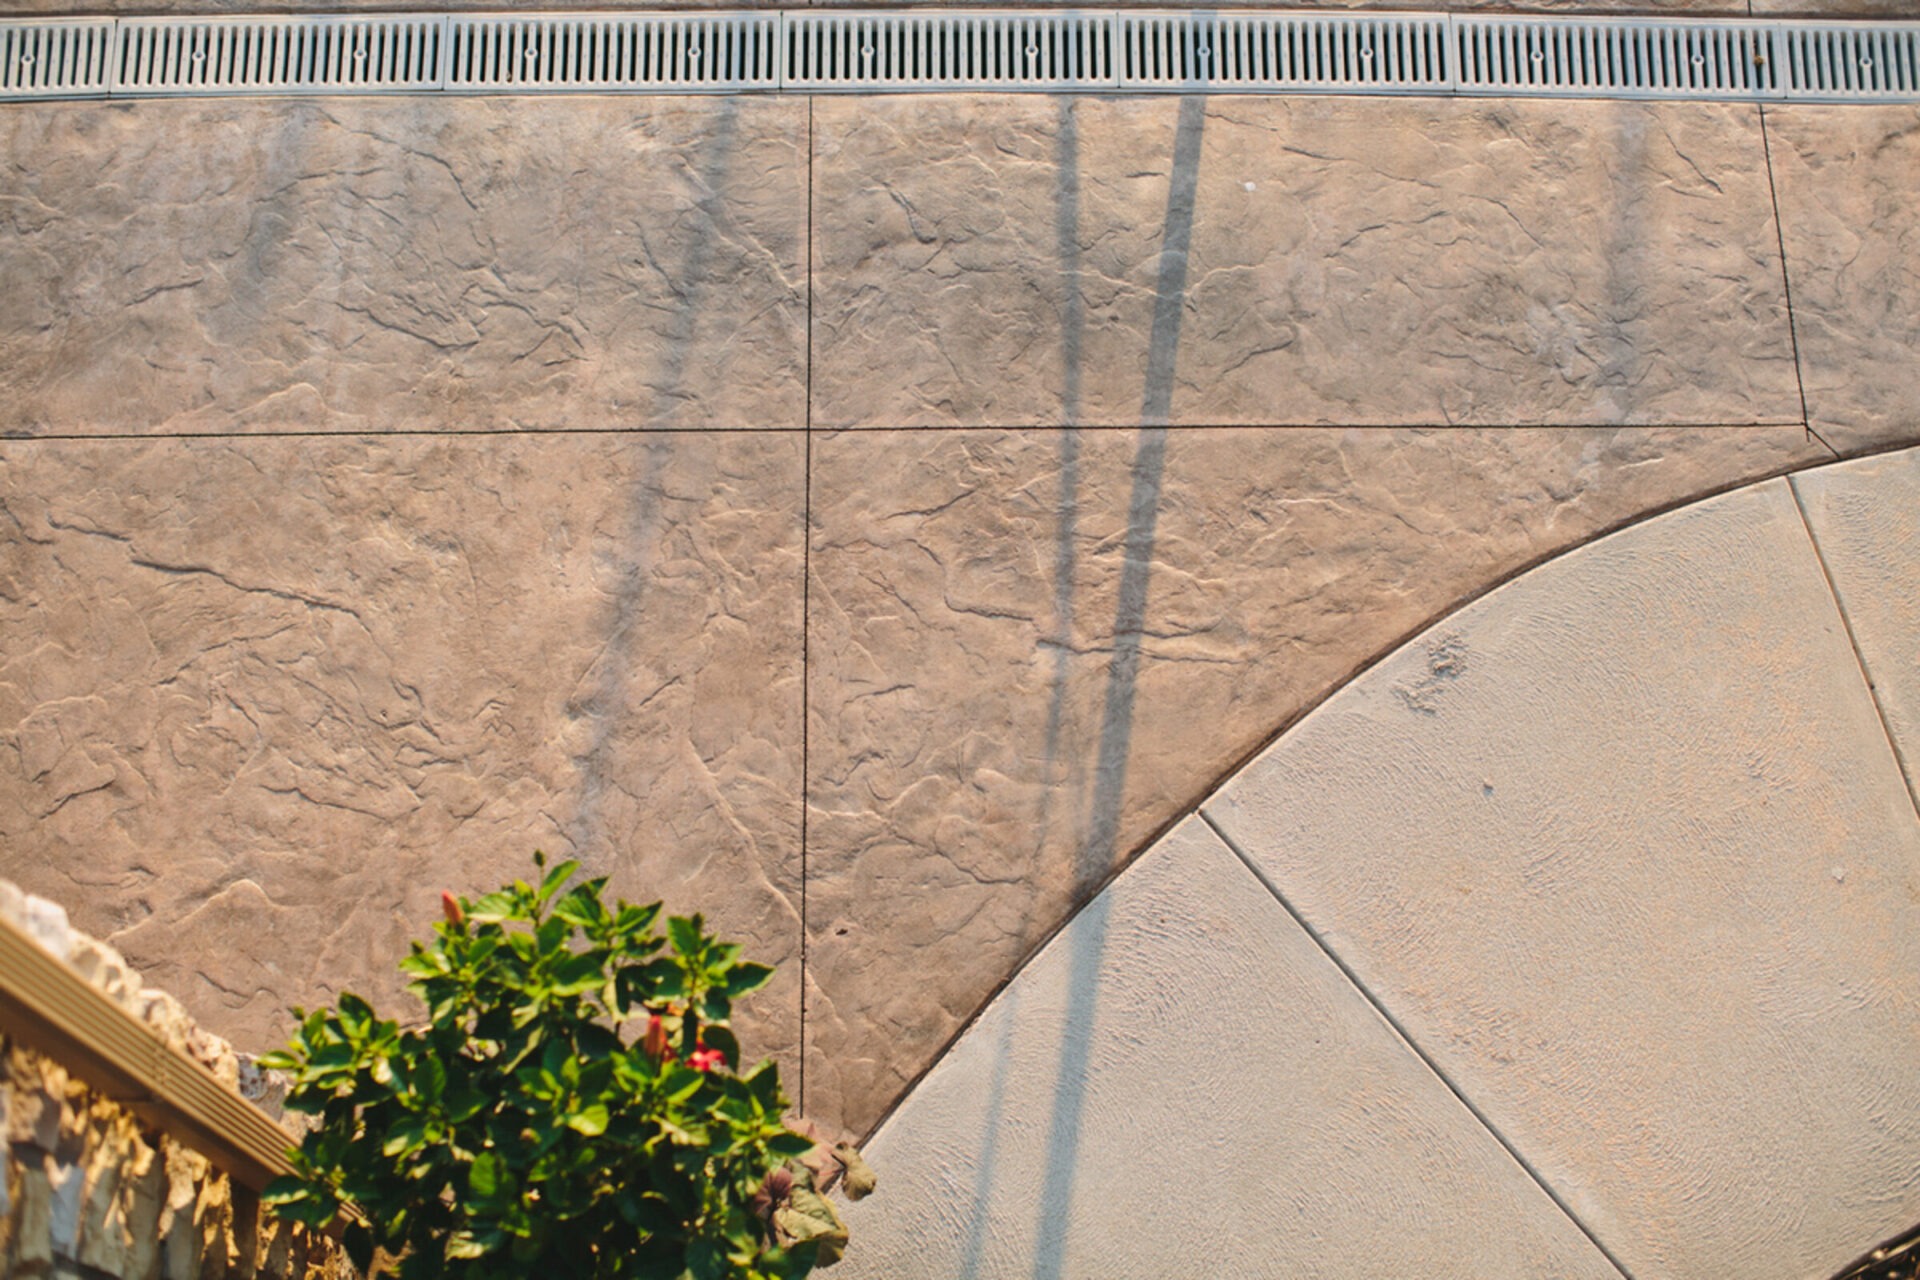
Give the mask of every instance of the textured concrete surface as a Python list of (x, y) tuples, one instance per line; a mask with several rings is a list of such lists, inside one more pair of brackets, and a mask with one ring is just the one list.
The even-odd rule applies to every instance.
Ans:
[(793, 426), (805, 419), (805, 104), (796, 100), (604, 99), (341, 100), (12, 105), (0, 114), (0, 277), (0, 430), (8, 433)]
[(1767, 116), (1809, 413), (1814, 427), (1841, 445), (1856, 432), (1890, 423), (1911, 424), (1920, 394), (1920, 370), (1912, 356), (1920, 343), (1920, 212), (1910, 197), (1920, 179), (1920, 106), (1842, 108), (1797, 106), (1768, 109)]
[(1332, 429), (1175, 431), (1158, 440), (1132, 432), (847, 432), (814, 440), (810, 615), (809, 1110), (858, 1131), (865, 1129), (1011, 971), (1109, 871), (1271, 735), (1366, 663), (1462, 600), (1530, 563), (1636, 515), (1827, 456), (1798, 429), (1345, 431)]
[(1110, 100), (948, 96), (819, 100), (815, 108), (813, 423), (817, 426), (1170, 423), (1542, 424), (1798, 422), (1800, 410), (1758, 115), (1752, 107), (1691, 104), (1243, 98)]
[(1920, 451), (1910, 451), (1804, 472), (1792, 481), (1840, 604), (1895, 748), (1903, 763), (1910, 789), (1920, 796)]
[(1786, 480), (1691, 506), (1569, 554), (1450, 618), (1331, 699), (1204, 807), (1405, 1029), (1636, 1276), (1822, 1276), (1920, 1217), (1920, 1087), (1911, 1068), (1920, 1043), (1920, 826)]
[(1211, 830), (1190, 819), (1147, 854), (1038, 955), (880, 1132), (868, 1152), (883, 1173), (882, 1193), (851, 1209), (847, 1277), (1062, 1277), (1471, 1276), (1494, 1280), (1619, 1277), (1617, 1271), (1399, 1037)]
[(792, 434), (6, 443), (0, 465), (0, 873), (71, 908), (77, 926), (112, 941), (213, 1030), (255, 1051), (284, 1037), (290, 1004), (312, 1004), (345, 987), (391, 1001), (404, 944), (437, 917), (439, 890), (481, 891), (529, 870), (531, 850), (577, 854), (624, 894), (700, 909), (782, 968), (776, 987), (753, 1003), (753, 1042), (793, 1056), (798, 1040), (801, 538), (804, 441)]

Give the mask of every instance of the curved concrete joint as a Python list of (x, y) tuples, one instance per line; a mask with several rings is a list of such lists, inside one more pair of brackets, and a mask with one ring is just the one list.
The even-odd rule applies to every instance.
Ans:
[(1232, 852), (1204, 824), (1192, 819), (1168, 835), (1059, 934), (947, 1055), (871, 1145), (883, 1192), (849, 1210), (848, 1280), (887, 1277), (1353, 1276), (1616, 1277), (1618, 1273), (1368, 1003)]
[(1888, 733), (1918, 751), (1914, 528), (1920, 504), (1920, 450), (1767, 482), (1682, 509), (1586, 546), (1517, 579), (1413, 640), (1307, 717), (1108, 887), (996, 999), (873, 1138), (884, 1192), (852, 1210), (852, 1276), (1614, 1275), (1783, 1277), (1823, 1275), (1920, 1217), (1920, 991), (1920, 827)]

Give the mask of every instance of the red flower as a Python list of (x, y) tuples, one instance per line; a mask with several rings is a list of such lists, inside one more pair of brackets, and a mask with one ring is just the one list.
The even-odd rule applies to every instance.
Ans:
[(698, 1071), (709, 1071), (725, 1066), (725, 1057), (722, 1051), (712, 1048), (699, 1048), (689, 1055), (688, 1065)]
[(449, 922), (457, 926), (464, 923), (464, 915), (458, 899), (451, 891), (443, 891), (441, 898), (443, 912)]

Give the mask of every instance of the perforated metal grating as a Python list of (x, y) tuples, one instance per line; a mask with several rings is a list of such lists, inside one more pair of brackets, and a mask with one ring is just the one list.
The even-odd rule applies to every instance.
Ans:
[(1853, 102), (1920, 101), (1920, 22), (1708, 20), (1248, 11), (924, 10), (721, 13), (500, 14), (0, 20), (0, 98), (248, 94), (622, 92), (651, 93), (982, 91), (1471, 95)]

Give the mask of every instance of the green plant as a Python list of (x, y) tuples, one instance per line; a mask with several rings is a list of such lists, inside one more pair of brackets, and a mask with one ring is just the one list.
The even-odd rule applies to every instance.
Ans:
[(605, 904), (602, 877), (564, 889), (578, 865), (565, 861), (533, 887), (521, 880), (471, 902), (444, 894), (446, 920), (401, 963), (428, 1016), (415, 1030), (379, 1018), (364, 999), (343, 993), (334, 1009), (304, 1014), (289, 1051), (262, 1059), (262, 1065), (291, 1073), (288, 1107), (320, 1117), (292, 1157), (298, 1175), (273, 1182), (263, 1200), (282, 1216), (323, 1227), (347, 1211), (346, 1246), (361, 1268), (395, 1261), (401, 1280), (627, 1280), (768, 1280), (800, 1276), (837, 1258), (846, 1233), (815, 1183), (846, 1165), (850, 1192), (871, 1183), (850, 1147), (835, 1162), (782, 1122), (788, 1104), (771, 1061), (739, 1073), (739, 1045), (729, 1025), (733, 1001), (765, 984), (773, 972), (707, 932), (700, 916), (667, 918), (665, 939), (654, 931), (661, 905)]

